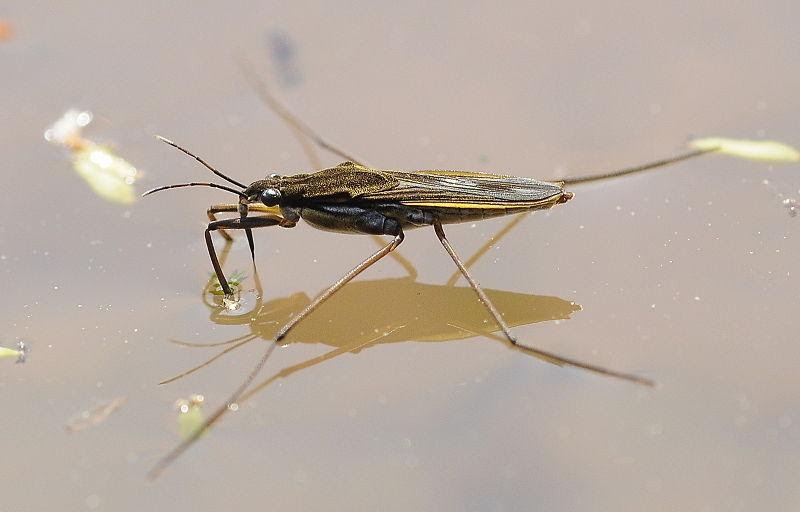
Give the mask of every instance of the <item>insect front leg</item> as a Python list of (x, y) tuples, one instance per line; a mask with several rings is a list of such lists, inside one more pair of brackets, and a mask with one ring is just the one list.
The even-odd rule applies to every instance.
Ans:
[[(215, 204), (208, 208), (207, 213), (209, 221), (214, 222), (219, 220), (216, 215), (220, 213), (239, 213), (239, 203)], [(274, 215), (274, 209), (261, 205), (255, 204), (250, 204), (247, 209), (251, 212), (262, 213)], [(233, 240), (229, 233), (224, 228), (220, 228), (216, 231), (227, 241), (231, 241)]]
[[(221, 205), (214, 205), (209, 208), (207, 212), (208, 217), (211, 222), (217, 221), (216, 214), (219, 213), (229, 213), (236, 212), (242, 214), (242, 204), (223, 204)], [(246, 228), (245, 231), (253, 263), (255, 266), (254, 246), (254, 242), (251, 228)], [(219, 227), (218, 231), (228, 244), (234, 240), (232, 238), (225, 229)], [(244, 210), (245, 214), (249, 210)]]
[[(207, 211), (207, 215), (210, 222), (214, 222), (218, 220), (216, 216), (219, 213), (234, 213), (238, 211), (238, 204), (232, 204), (219, 204), (210, 206)], [(233, 241), (232, 237), (223, 229), (221, 228), (216, 231), (227, 241)]]
[(558, 365), (572, 366), (596, 373), (621, 379), (644, 385), (651, 386), (655, 384), (652, 380), (632, 374), (624, 373), (559, 355), (532, 347), (519, 344), (517, 339), (511, 332), (509, 327), (499, 312), (480, 286), (471, 275), (447, 239), (440, 222), (436, 221), (433, 226), (441, 243), (461, 273), (466, 279), (488, 311), (495, 320), (509, 342), (516, 347), (535, 356)]
[(267, 217), (257, 216), (213, 221), (209, 223), (205, 231), (205, 238), (210, 258), (215, 272), (226, 297), (234, 294), (224, 275), (215, 250), (211, 234), (214, 231), (229, 229), (241, 229), (248, 230), (256, 228), (273, 226), (278, 225), (286, 225), (286, 227), (290, 227), (285, 220), (275, 217)]

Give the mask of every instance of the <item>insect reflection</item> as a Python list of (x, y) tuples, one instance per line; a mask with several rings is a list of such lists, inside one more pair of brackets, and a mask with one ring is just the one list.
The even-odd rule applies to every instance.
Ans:
[[(292, 343), (321, 343), (334, 349), (324, 354), (283, 369), (254, 387), (239, 399), (240, 403), (278, 379), (347, 353), (357, 353), (374, 345), (409, 341), (428, 342), (442, 342), (484, 336), (508, 345), (521, 353), (552, 362), (545, 354), (532, 353), (508, 342), (506, 338), (495, 333), (500, 327), (484, 321), (480, 304), (474, 300), (474, 292), (468, 287), (419, 283), (413, 273), (403, 277), (374, 280), (355, 281), (318, 309), (294, 330)], [(170, 383), (204, 368), (226, 354), (256, 339), (273, 340), (279, 327), (294, 314), (308, 305), (313, 299), (304, 293), (264, 301), (260, 277), (255, 273), (256, 298), (254, 306), (245, 313), (232, 314), (209, 299), (208, 286), (203, 290), (202, 299), (210, 311), (210, 319), (218, 325), (248, 325), (251, 333), (225, 341), (213, 343), (193, 343), (174, 341), (180, 345), (191, 347), (225, 347), (210, 359), (161, 383)], [(494, 290), (485, 290), (492, 301), (503, 309), (506, 321), (513, 327), (546, 321), (567, 319), (581, 307), (577, 304), (555, 297)], [(359, 311), (359, 328), (341, 319), (352, 315), (353, 311)], [(452, 305), (454, 314), (443, 316), (437, 310), (440, 304)], [(393, 308), (385, 307), (386, 289), (392, 290)], [(220, 255), (223, 262), (231, 246), (229, 242)]]

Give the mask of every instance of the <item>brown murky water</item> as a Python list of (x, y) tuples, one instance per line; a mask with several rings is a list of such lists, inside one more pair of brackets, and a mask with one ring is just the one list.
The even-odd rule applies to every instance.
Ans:
[[(145, 473), (178, 439), (174, 400), (203, 392), (210, 408), (222, 402), (249, 370), (279, 323), (375, 247), (370, 239), (318, 232), (308, 227), (257, 232), (257, 259), (264, 288), (262, 316), (221, 319), (201, 293), (211, 271), (202, 238), (206, 207), (227, 194), (205, 189), (174, 191), (122, 206), (99, 200), (73, 172), (66, 152), (43, 141), (42, 131), (69, 107), (89, 108), (96, 116), (85, 135), (115, 149), (144, 173), (137, 188), (210, 177), (202, 167), (152, 138), (155, 132), (173, 138), (240, 180), (309, 167), (304, 154), (282, 122), (262, 105), (234, 65), (234, 55), (245, 54), (288, 104), (317, 129), (375, 166), (402, 169), (445, 167), (542, 177), (605, 170), (673, 154), (691, 134), (774, 138), (797, 144), (800, 79), (797, 2), (773, 2), (734, 9), (715, 2), (646, 8), (637, 3), (542, 5), (263, 3), (221, 8), (211, 1), (145, 5), (132, 2), (5, 3), (0, 12), (14, 30), (0, 46), (4, 221), (0, 224), (3, 346), (24, 338), (33, 345), (28, 364), (0, 361), (2, 460), (0, 467), (0, 510), (216, 510), (257, 506), (288, 510), (792, 510), (800, 506), (800, 408), (798, 400), (798, 223), (780, 202), (798, 195), (797, 165), (773, 166), (710, 156), (652, 174), (579, 187), (571, 203), (528, 218), (474, 266), (475, 274), (526, 343), (658, 380), (655, 391), (538, 361), (481, 334), (494, 329), (464, 285), (445, 286), (453, 269), (431, 230), (412, 231), (401, 249), (420, 273), (414, 278), (391, 260), (375, 267), (318, 312), (270, 362), (263, 377), (289, 369), (225, 420), (153, 484)], [(450, 239), (466, 259), (503, 225), (503, 220), (448, 228)], [(215, 343), (250, 334), (255, 339), (195, 374), (161, 387), (158, 382), (193, 367), (223, 348), (190, 348), (173, 342)], [(70, 432), (64, 427), (79, 414), (118, 397), (128, 398), (101, 423)], [(225, 268), (252, 273), (247, 246), (240, 238), (233, 246)], [(295, 366), (313, 357), (344, 354), (308, 368)]]

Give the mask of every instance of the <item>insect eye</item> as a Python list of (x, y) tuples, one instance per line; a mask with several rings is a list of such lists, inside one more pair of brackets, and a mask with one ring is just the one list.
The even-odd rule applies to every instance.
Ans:
[(261, 194), (260, 199), (262, 203), (266, 206), (277, 206), (280, 202), (281, 198), (281, 194), (279, 190), (272, 188), (266, 188)]

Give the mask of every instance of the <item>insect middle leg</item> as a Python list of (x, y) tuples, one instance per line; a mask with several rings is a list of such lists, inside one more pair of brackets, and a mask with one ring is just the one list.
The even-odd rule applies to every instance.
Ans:
[(391, 242), (360, 263), (332, 285), (321, 293), (315, 298), (302, 310), (285, 324), (278, 332), (275, 337), (276, 342), (282, 339), (302, 320), (322, 303), (329, 298), (348, 282), (372, 265), (396, 249), (404, 241), (404, 234), (402, 230), (398, 228), (397, 233)]
[[(273, 342), (268, 345), (258, 362), (238, 388), (230, 395), (223, 405), (211, 413), (204, 423), (167, 455), (157, 462), (148, 474), (150, 479), (154, 479), (167, 467), (192, 445), (197, 441), (202, 434), (225, 414), (245, 393), (264, 366), (281, 339), (285, 337), (298, 323), (347, 283), (372, 265), (390, 253), (403, 242), (404, 235), (399, 226), (393, 240), (384, 247), (363, 261), (347, 273), (335, 283), (320, 294), (307, 306), (284, 325), (278, 332)], [(224, 289), (230, 290), (217, 261), (210, 235), (212, 231), (222, 228), (229, 229), (246, 229), (241, 223), (248, 224), (255, 220), (273, 221), (272, 225), (278, 224), (275, 220), (256, 217), (217, 221), (210, 223), (206, 231), (206, 238), (212, 260)], [(250, 225), (248, 227), (263, 227)]]
[(488, 311), (498, 324), (509, 343), (530, 354), (550, 361), (554, 364), (572, 366), (596, 373), (650, 386), (655, 385), (652, 380), (632, 374), (624, 373), (559, 355), (529, 346), (519, 344), (517, 338), (511, 332), (509, 327), (499, 312), (479, 285), (471, 275), (447, 239), (440, 222), (434, 222), (434, 229), (441, 243), (461, 273), (466, 279)]

